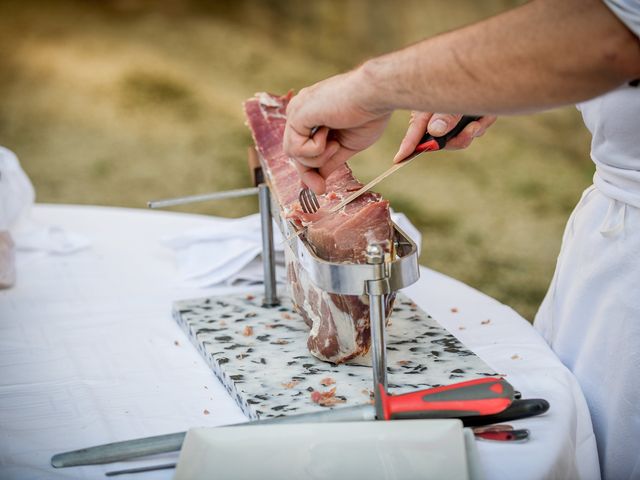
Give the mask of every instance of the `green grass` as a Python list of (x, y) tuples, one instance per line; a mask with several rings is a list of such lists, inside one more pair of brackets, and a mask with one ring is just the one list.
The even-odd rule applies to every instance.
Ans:
[[(0, 143), (16, 151), (35, 185), (39, 201), (143, 207), (151, 199), (247, 186), (246, 149), (251, 144), (240, 103), (257, 91), (283, 92), (301, 87), (355, 65), (368, 57), (499, 12), (520, 2), (455, 0), (445, 2), (364, 0), (299, 2), (263, 1), (171, 1), (117, 0), (99, 2), (53, 1), (0, 2)], [(551, 278), (564, 223), (583, 189), (589, 184), (594, 170), (588, 156), (589, 136), (575, 109), (570, 107), (543, 114), (503, 118), (468, 150), (427, 155), (382, 184), (378, 190), (412, 219), (425, 236), (421, 262), (491, 294), (531, 320)], [(397, 112), (382, 140), (351, 163), (361, 180), (371, 179), (388, 165), (407, 125), (407, 112)], [(190, 206), (183, 211), (232, 216), (246, 215), (257, 209), (254, 198)]]

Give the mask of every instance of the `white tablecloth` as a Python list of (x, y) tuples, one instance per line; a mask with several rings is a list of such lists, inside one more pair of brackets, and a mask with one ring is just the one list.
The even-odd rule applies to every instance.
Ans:
[[(229, 292), (231, 288), (189, 289), (176, 284), (173, 254), (158, 242), (161, 236), (208, 224), (205, 216), (99, 207), (36, 205), (32, 215), (37, 221), (89, 236), (93, 247), (69, 256), (30, 253), (17, 255), (18, 282), (14, 288), (0, 292), (0, 478), (99, 478), (108, 470), (163, 463), (178, 456), (169, 454), (150, 459), (104, 466), (78, 467), (56, 470), (48, 465), (53, 453), (114, 441), (185, 430), (193, 426), (212, 426), (241, 421), (245, 418), (172, 319), (171, 304), (175, 300)], [(511, 423), (531, 430), (531, 441), (521, 444), (478, 442), (483, 469), (488, 479), (599, 478), (598, 463), (590, 420), (578, 383), (527, 322), (508, 307), (459, 282), (423, 267), (420, 281), (405, 292), (523, 393), (524, 398), (543, 397), (552, 405), (547, 415)], [(171, 478), (172, 471), (146, 473), (144, 478)]]

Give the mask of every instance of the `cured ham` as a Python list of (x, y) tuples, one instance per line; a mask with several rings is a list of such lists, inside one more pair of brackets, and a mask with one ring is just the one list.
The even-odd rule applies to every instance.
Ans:
[[(327, 207), (337, 204), (350, 193), (360, 188), (362, 184), (356, 180), (348, 166), (344, 165), (332, 173), (326, 180), (326, 193), (317, 197), (322, 208), (317, 215), (304, 215), (297, 200), (302, 185), (292, 160), (285, 155), (282, 146), (286, 117), (286, 107), (292, 95), (278, 96), (260, 92), (244, 103), (246, 118), (257, 148), (260, 153), (263, 170), (286, 219), (305, 226), (307, 240), (318, 256), (326, 261), (352, 263), (365, 263), (365, 253), (368, 243), (378, 243), (389, 252), (391, 247), (393, 230), (390, 218), (389, 203), (378, 194), (369, 191), (334, 214), (326, 214)], [(285, 256), (290, 291), (295, 307), (310, 328), (307, 344), (311, 353), (318, 358), (334, 363), (340, 363), (352, 360), (365, 364), (370, 345), (370, 326), (368, 300), (367, 296), (342, 295), (325, 292), (312, 283), (290, 248), (285, 248)], [(394, 295), (386, 297), (386, 311), (390, 312)]]

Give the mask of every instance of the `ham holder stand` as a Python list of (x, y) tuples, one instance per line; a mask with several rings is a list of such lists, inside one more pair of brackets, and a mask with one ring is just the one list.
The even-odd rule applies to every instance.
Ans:
[(346, 295), (367, 295), (369, 299), (371, 330), (371, 356), (374, 392), (381, 386), (387, 391), (385, 323), (385, 296), (409, 286), (417, 281), (419, 276), (418, 250), (416, 245), (393, 221), (393, 242), (392, 255), (384, 252), (382, 245), (369, 244), (366, 251), (367, 264), (354, 264), (331, 262), (319, 258), (307, 241), (305, 234), (290, 222), (285, 222), (279, 205), (273, 196), (261, 170), (258, 154), (254, 148), (249, 148), (249, 163), (255, 187), (173, 199), (148, 202), (151, 209), (184, 204), (258, 194), (261, 224), (262, 256), (264, 275), (264, 292), (263, 307), (270, 308), (280, 305), (277, 292), (276, 272), (272, 218), (300, 263), (316, 286), (325, 292)]

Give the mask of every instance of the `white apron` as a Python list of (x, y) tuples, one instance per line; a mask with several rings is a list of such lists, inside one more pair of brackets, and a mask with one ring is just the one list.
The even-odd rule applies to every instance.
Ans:
[(537, 315), (534, 324), (563, 362), (576, 376), (583, 390), (591, 413), (603, 478), (613, 480), (640, 479), (640, 88), (628, 85), (578, 106), (593, 137), (591, 155), (596, 165), (594, 184), (586, 190), (568, 221), (553, 280)]

